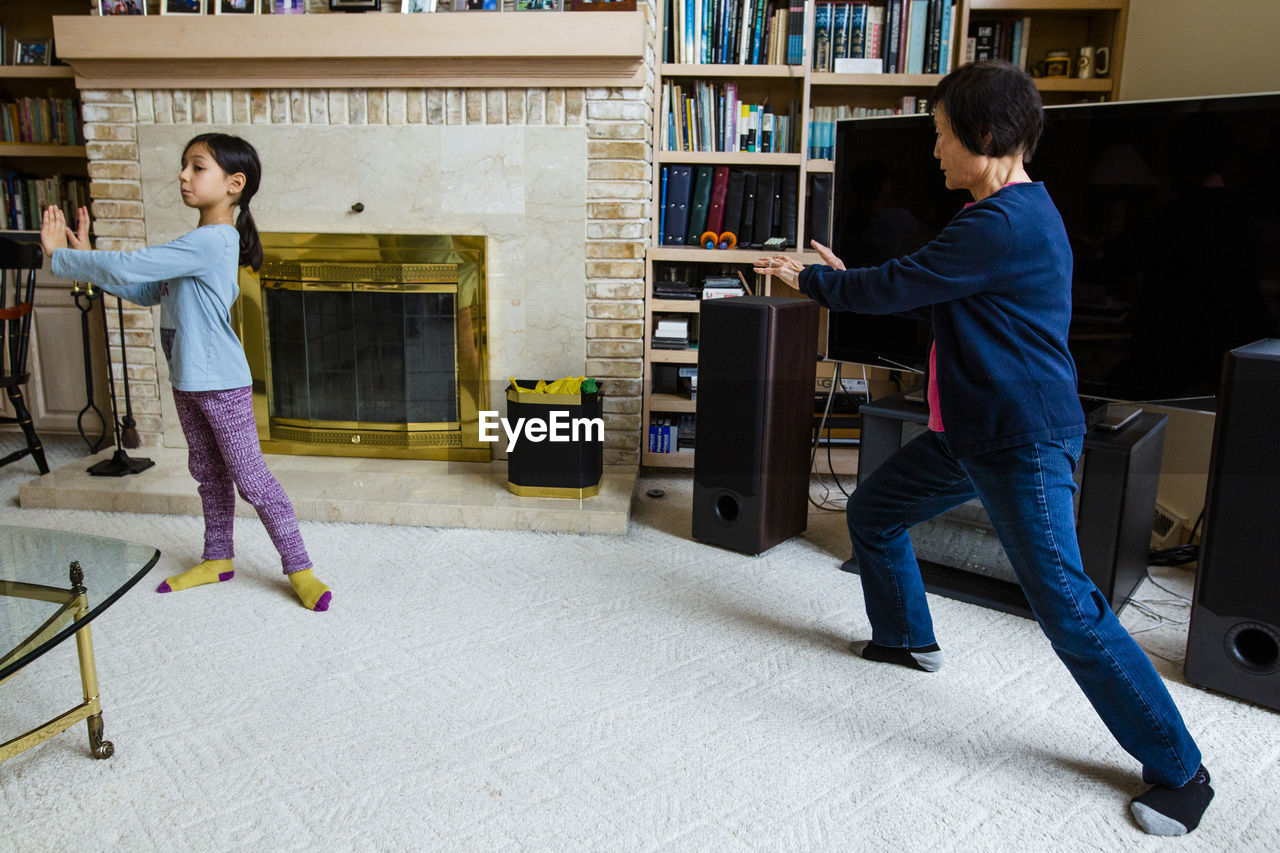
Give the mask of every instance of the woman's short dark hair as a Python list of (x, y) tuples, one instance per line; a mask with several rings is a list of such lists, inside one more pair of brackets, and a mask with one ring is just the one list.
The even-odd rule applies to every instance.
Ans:
[(928, 110), (931, 114), (941, 105), (953, 133), (971, 153), (1001, 158), (1021, 151), (1023, 161), (1030, 162), (1043, 130), (1043, 102), (1032, 78), (1024, 71), (1008, 62), (1000, 60), (984, 60), (960, 66), (945, 76), (928, 98)]

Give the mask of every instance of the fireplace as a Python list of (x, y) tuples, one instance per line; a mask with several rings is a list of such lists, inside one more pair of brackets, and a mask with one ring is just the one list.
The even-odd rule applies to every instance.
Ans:
[(350, 234), (263, 233), (264, 263), (257, 275), (242, 271), (237, 318), (254, 382), (255, 414), (263, 452), (489, 462), (491, 444), (479, 441), (479, 412), (487, 408), (486, 245), (484, 237)]

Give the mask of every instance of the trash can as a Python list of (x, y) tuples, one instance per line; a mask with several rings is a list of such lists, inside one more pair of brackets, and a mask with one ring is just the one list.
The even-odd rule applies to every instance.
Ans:
[(570, 394), (532, 391), (538, 384), (537, 380), (514, 379), (507, 389), (508, 410), (507, 421), (518, 432), (508, 453), (508, 490), (517, 495), (535, 497), (585, 498), (597, 495), (602, 476), (604, 435), (601, 392), (594, 380), (586, 380), (581, 387), (595, 390)]

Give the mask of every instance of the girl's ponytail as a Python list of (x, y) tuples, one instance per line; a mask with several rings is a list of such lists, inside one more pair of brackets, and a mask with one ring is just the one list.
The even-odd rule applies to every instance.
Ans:
[(245, 178), (245, 184), (237, 203), (239, 208), (235, 226), (240, 236), (240, 264), (256, 271), (262, 266), (263, 251), (258, 231), (249, 208), (250, 202), (259, 188), (261, 177), (261, 164), (257, 152), (250, 143), (239, 137), (221, 133), (205, 133), (192, 138), (184, 148), (183, 155), (196, 143), (204, 144), (217, 164), (229, 175), (241, 172)]
[(263, 260), (263, 250), (256, 224), (251, 214), (246, 200), (242, 197), (235, 225), (240, 237), (240, 265), (252, 268), (255, 272), (261, 268)]

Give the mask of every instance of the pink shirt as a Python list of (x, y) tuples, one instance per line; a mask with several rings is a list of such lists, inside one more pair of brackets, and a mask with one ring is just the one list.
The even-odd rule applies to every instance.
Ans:
[(937, 381), (936, 358), (936, 344), (931, 344), (928, 369), (929, 373), (927, 388), (927, 402), (929, 411), (928, 428), (935, 432), (945, 432), (940, 412)]

